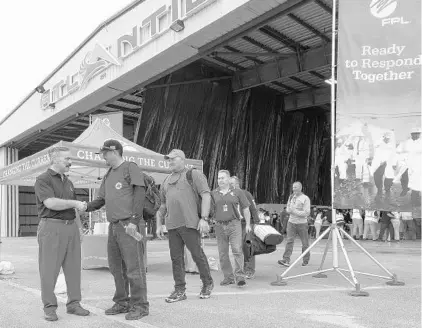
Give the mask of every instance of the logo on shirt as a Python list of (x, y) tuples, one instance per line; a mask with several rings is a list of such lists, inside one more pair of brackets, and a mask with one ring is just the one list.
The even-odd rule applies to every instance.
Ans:
[(74, 189), (71, 185), (70, 187), (70, 191), (73, 192), (74, 192)]
[(122, 183), (118, 182), (117, 182), (115, 186), (116, 189), (119, 190), (122, 188)]

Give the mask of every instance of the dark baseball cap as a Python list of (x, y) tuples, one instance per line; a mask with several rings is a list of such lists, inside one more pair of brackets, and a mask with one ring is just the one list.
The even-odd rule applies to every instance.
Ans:
[(171, 159), (178, 157), (185, 159), (186, 158), (184, 152), (181, 150), (177, 149), (173, 149), (169, 154), (164, 156), (164, 157), (166, 160)]
[(119, 141), (111, 139), (107, 140), (106, 140), (103, 145), (97, 153), (98, 154), (102, 153), (102, 152), (118, 150), (116, 151), (123, 151), (123, 147), (121, 143)]

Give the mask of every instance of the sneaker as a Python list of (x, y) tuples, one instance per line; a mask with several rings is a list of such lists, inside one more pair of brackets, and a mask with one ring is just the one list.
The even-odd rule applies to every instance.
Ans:
[(280, 260), (279, 259), (278, 264), (288, 267), (290, 266), (290, 265), (288, 260), (282, 259), (284, 260)]
[(123, 313), (128, 313), (129, 311), (129, 306), (122, 305), (117, 303), (115, 303), (112, 307), (106, 310), (105, 311), (105, 315), (115, 315)]
[(89, 311), (85, 309), (80, 306), (74, 306), (76, 307), (69, 308), (67, 309), (67, 313), (79, 316), (87, 316), (91, 313)]
[(237, 282), (237, 286), (240, 287), (242, 287), (246, 286), (246, 281), (243, 279), (239, 279)]
[(253, 279), (255, 277), (255, 273), (253, 272), (247, 272), (245, 275), (246, 279)]
[(129, 310), (129, 312), (125, 315), (125, 319), (128, 320), (138, 320), (148, 315), (150, 313), (142, 311), (141, 310), (141, 309), (133, 307)]
[(303, 261), (302, 266), (307, 266), (308, 264), (308, 262), (304, 262)]
[(234, 279), (225, 278), (224, 280), (220, 282), (220, 286), (227, 286), (232, 284), (236, 284), (235, 283)]
[(168, 297), (164, 300), (168, 303), (172, 303), (184, 300), (188, 299), (187, 298), (185, 291), (180, 291), (176, 290), (172, 292), (169, 297)]
[(201, 299), (206, 299), (210, 298), (211, 294), (212, 291), (214, 287), (214, 283), (212, 282), (206, 285), (204, 283), (200, 292), (199, 297)]
[(57, 321), (58, 319), (58, 317), (55, 311), (51, 311), (49, 312), (45, 312), (44, 315), (44, 319), (47, 321)]

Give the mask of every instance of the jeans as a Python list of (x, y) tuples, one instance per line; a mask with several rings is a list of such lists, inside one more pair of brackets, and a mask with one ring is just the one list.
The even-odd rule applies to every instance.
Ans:
[(184, 249), (185, 245), (191, 254), (200, 274), (200, 279), (205, 286), (214, 282), (211, 276), (209, 264), (206, 256), (201, 246), (201, 237), (198, 230), (183, 226), (175, 229), (169, 229), (168, 231), (170, 254), (172, 265), (173, 276), (175, 283), (175, 290), (180, 291), (185, 291), (186, 289), (184, 254)]
[[(243, 244), (241, 220), (233, 220), (227, 223), (222, 223), (216, 222), (215, 229), (217, 239), (220, 264), (225, 280), (226, 279), (244, 280), (244, 257), (242, 245)], [(231, 248), (234, 259), (234, 266), (235, 264), (234, 272), (229, 255), (229, 246)]]
[(414, 220), (413, 219), (411, 220), (402, 220), (403, 224), (404, 233), (406, 238), (406, 240), (411, 240), (409, 239), (416, 240), (416, 228)]
[(392, 237), (394, 240), (394, 228), (392, 223), (391, 220), (387, 220), (389, 221), (382, 221), (381, 223), (381, 227), (379, 237), (380, 240), (383, 240), (386, 229), (387, 231), (387, 233), (386, 240), (390, 240)]
[[(297, 233), (301, 239), (302, 245), (302, 253), (309, 247), (308, 230), (308, 223), (299, 224), (295, 224), (288, 221), (287, 228), (287, 240), (284, 254), (283, 255), (283, 259), (290, 262), (290, 258), (292, 253), (294, 244), (294, 240)], [(303, 263), (308, 263), (310, 259), (310, 253), (309, 251), (303, 259)]]
[[(255, 274), (256, 262), (255, 256), (252, 256), (248, 262), (247, 263), (245, 258), (244, 265), (244, 272), (246, 273), (250, 273)], [(246, 235), (246, 222), (242, 221), (242, 243)]]
[(147, 299), (146, 269), (144, 262), (144, 255), (145, 247), (143, 241), (139, 242), (125, 232), (125, 228), (121, 222), (109, 223), (108, 248), (108, 257), (109, 269), (114, 278), (116, 291), (113, 300), (116, 303), (125, 306), (135, 307), (145, 313), (149, 313), (149, 303)]
[(352, 235), (358, 237), (362, 236), (363, 234), (363, 219), (361, 218), (356, 218), (351, 220), (353, 220), (353, 230)]

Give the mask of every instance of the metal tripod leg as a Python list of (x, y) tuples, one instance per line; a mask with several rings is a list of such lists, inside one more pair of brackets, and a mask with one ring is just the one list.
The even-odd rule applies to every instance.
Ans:
[[(321, 263), (318, 269), (318, 271), (320, 271), (324, 268), (323, 267), (328, 251), (332, 238), (332, 230), (330, 226), (330, 231), (327, 242), (322, 259)], [(315, 278), (327, 278), (327, 275), (320, 272), (317, 274), (312, 276)]]
[(369, 274), (361, 272), (357, 272), (357, 273), (369, 276), (373, 276), (390, 280), (385, 284), (392, 286), (404, 286), (405, 282), (399, 281), (398, 282), (397, 275), (392, 273), (387, 269), (378, 261), (364, 248), (355, 240), (341, 228), (339, 228), (353, 244), (354, 244), (362, 251), (376, 264), (385, 272), (387, 273), (388, 277), (377, 275)]
[(353, 282), (352, 282), (345, 276), (344, 276), (342, 272), (338, 269), (336, 271), (352, 284), (355, 289), (355, 290), (349, 293), (349, 295), (354, 296), (369, 296), (369, 293), (360, 290), (360, 284), (356, 277), (356, 276), (347, 253), (343, 240), (342, 240), (340, 232), (338, 228), (334, 229), (334, 233), (336, 233), (338, 237), (340, 245), (344, 255), (346, 262), (348, 266), (351, 277)]
[[(326, 235), (332, 230), (328, 229), (322, 233), (318, 239), (313, 242), (299, 257), (289, 267), (283, 274), (275, 276), (277, 277), (276, 281), (270, 283), (270, 285), (275, 286), (284, 286), (287, 284), (283, 279), (287, 274), (305, 255), (309, 253), (311, 249), (319, 243), (323, 238)], [(305, 275), (309, 275), (314, 273), (309, 273)], [(328, 269), (330, 270), (326, 270), (326, 271), (330, 271), (333, 269)], [(294, 277), (290, 277), (288, 278), (292, 278)]]

